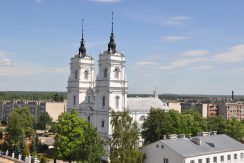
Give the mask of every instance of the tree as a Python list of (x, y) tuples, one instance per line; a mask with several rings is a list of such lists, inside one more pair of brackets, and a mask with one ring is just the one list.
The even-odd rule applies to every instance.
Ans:
[(141, 163), (143, 160), (143, 154), (138, 150), (139, 136), (139, 129), (137, 123), (133, 121), (133, 119), (129, 116), (129, 112), (127, 111), (120, 112), (116, 112), (112, 110), (110, 114), (111, 114), (111, 120), (110, 122), (112, 126), (112, 136), (110, 140), (109, 139), (110, 150), (110, 154), (109, 156), (112, 163)]
[(69, 112), (71, 113), (63, 113), (59, 116), (58, 121), (56, 125), (55, 124), (57, 131), (55, 138), (55, 145), (54, 143), (55, 151), (55, 157), (69, 162), (74, 161), (78, 161), (76, 162), (82, 161), (95, 162), (93, 163), (100, 162), (100, 157), (104, 154), (103, 150), (103, 146), (102, 142), (100, 138), (97, 134), (95, 130), (88, 122), (83, 120), (84, 119), (79, 118), (78, 113), (74, 111)]
[(242, 139), (244, 136), (244, 126), (240, 121), (235, 118), (233, 118), (228, 120), (227, 119), (225, 133), (229, 136), (239, 141), (242, 141)]
[(28, 157), (30, 155), (30, 151), (28, 143), (25, 143), (24, 145), (23, 156)]
[(10, 145), (10, 149), (16, 152), (20, 151), (21, 146), (20, 141), (22, 138), (23, 137), (31, 138), (33, 136), (34, 132), (34, 127), (33, 129), (34, 123), (34, 119), (32, 115), (26, 107), (22, 107), (24, 108), (16, 108), (12, 110), (11, 111), (9, 114), (7, 124), (7, 128), (6, 130), (9, 136), (7, 141)]
[(207, 124), (205, 119), (201, 117), (199, 113), (193, 110), (189, 110), (189, 111), (182, 114), (174, 110), (169, 110), (171, 111), (165, 112), (164, 110), (152, 108), (147, 118), (142, 125), (142, 137), (144, 140), (144, 144), (152, 143), (159, 140), (164, 138), (164, 135), (175, 134), (197, 135), (197, 133), (202, 131), (206, 131), (207, 127)]
[(40, 116), (40, 117), (37, 124), (37, 128), (42, 130), (46, 130), (48, 125), (49, 126), (50, 126), (52, 122), (52, 118), (50, 116), (47, 112), (43, 112)]

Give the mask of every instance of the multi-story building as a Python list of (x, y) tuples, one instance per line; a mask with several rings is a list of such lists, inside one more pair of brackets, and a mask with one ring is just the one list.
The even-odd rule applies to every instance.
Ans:
[(183, 137), (179, 138), (176, 136), (170, 136), (170, 139), (166, 139), (155, 142), (145, 146), (140, 149), (145, 155), (144, 163), (244, 163), (244, 145), (237, 141), (231, 138), (226, 135), (211, 135), (207, 134), (207, 135), (200, 136), (188, 138)]
[(226, 103), (218, 104), (220, 108), (219, 111), (219, 115), (220, 115), (227, 119), (233, 118), (237, 118), (239, 120), (243, 120), (244, 118), (244, 103), (240, 102), (235, 102), (237, 103)]
[(3, 101), (0, 108), (1, 108), (0, 117), (1, 117), (1, 121), (7, 121), (8, 115), (12, 109), (20, 107), (28, 107), (30, 112), (32, 113), (36, 121), (38, 119), (42, 113), (46, 111), (50, 116), (53, 120), (53, 121), (57, 121), (58, 117), (61, 113), (65, 111), (66, 106), (66, 102), (60, 102), (42, 101), (37, 101), (19, 100), (14, 100), (12, 101)]

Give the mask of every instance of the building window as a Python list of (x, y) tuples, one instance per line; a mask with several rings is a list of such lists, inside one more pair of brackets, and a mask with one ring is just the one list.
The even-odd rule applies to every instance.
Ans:
[(244, 153), (240, 153), (240, 157), (243, 161), (244, 157)]
[(104, 95), (102, 98), (102, 106), (105, 107), (105, 105), (106, 97)]
[(87, 120), (88, 118), (88, 122), (90, 122), (90, 116), (88, 116)]
[(75, 73), (75, 79), (78, 79), (78, 70), (76, 70)]
[(210, 158), (206, 158), (206, 163), (210, 163)]
[(224, 156), (221, 156), (220, 159), (222, 161), (224, 161)]
[(90, 96), (88, 96), (88, 104), (90, 104)]
[(228, 161), (232, 160), (231, 159), (231, 155), (228, 155), (227, 158)]
[(105, 125), (105, 121), (103, 119), (101, 122), (101, 126), (103, 129)]
[(198, 163), (202, 163), (202, 159), (198, 159)]
[(214, 157), (213, 160), (214, 163), (217, 163), (217, 157)]
[(104, 78), (107, 78), (108, 69), (106, 67), (104, 70)]
[(119, 98), (120, 100), (119, 96), (116, 96), (115, 101), (115, 106), (117, 110), (119, 107)]
[(193, 160), (191, 160), (190, 163), (195, 163), (195, 161)]
[(73, 105), (76, 105), (76, 96), (73, 96)]
[(237, 157), (237, 154), (234, 154), (234, 158), (236, 161)]
[(84, 73), (84, 77), (87, 81), (88, 79), (88, 71), (87, 69)]
[(164, 158), (164, 163), (169, 163), (169, 159), (168, 158)]
[(118, 79), (119, 77), (119, 72), (118, 68), (115, 68), (114, 73), (115, 71), (115, 79)]

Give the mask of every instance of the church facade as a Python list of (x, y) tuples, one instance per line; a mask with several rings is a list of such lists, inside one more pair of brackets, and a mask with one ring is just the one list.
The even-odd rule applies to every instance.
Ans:
[(116, 45), (114, 37), (113, 26), (112, 22), (112, 30), (109, 41), (107, 50), (100, 53), (98, 63), (98, 74), (95, 80), (94, 73), (94, 66), (95, 66), (93, 57), (86, 54), (85, 42), (83, 36), (83, 28), (82, 31), (82, 36), (81, 43), (78, 54), (71, 58), (70, 67), (70, 74), (68, 82), (67, 91), (67, 110), (70, 111), (74, 109), (79, 113), (80, 117), (90, 122), (97, 130), (102, 136), (108, 136), (112, 133), (111, 128), (109, 124), (110, 120), (109, 113), (110, 108), (116, 111), (123, 111), (123, 109), (127, 108), (127, 94), (128, 90), (126, 77), (125, 72), (125, 58), (124, 54), (116, 50)]
[(92, 56), (90, 56), (86, 53), (85, 42), (83, 36), (83, 26), (82, 29), (82, 37), (80, 47), (77, 54), (72, 57), (70, 63), (70, 75), (68, 80), (67, 93), (67, 111), (75, 110), (79, 113), (80, 117), (89, 122), (95, 127), (100, 135), (104, 137), (109, 137), (112, 133), (112, 129), (110, 123), (110, 118), (109, 113), (110, 109), (117, 111), (123, 111), (124, 109), (128, 109), (131, 116), (137, 121), (141, 124), (146, 117), (152, 107), (168, 110), (169, 108), (159, 99), (155, 92), (155, 97), (141, 98), (136, 97), (127, 99), (128, 90), (125, 69), (125, 57), (123, 53), (117, 51), (113, 29), (113, 21), (112, 24), (112, 30), (111, 32), (107, 50), (100, 52), (98, 63), (98, 73), (95, 79), (94, 68), (95, 64)]

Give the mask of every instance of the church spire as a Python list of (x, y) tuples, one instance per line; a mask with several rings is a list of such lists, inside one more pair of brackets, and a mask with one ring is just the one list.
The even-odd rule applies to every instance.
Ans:
[(83, 59), (86, 55), (86, 53), (85, 42), (83, 36), (83, 27), (84, 19), (82, 19), (82, 37), (80, 46), (78, 55), (79, 57), (83, 57)]
[(113, 26), (114, 25), (113, 18), (114, 13), (112, 11), (112, 29), (110, 37), (110, 42), (108, 44), (108, 52), (112, 53), (112, 54), (116, 52), (116, 44), (114, 39)]

